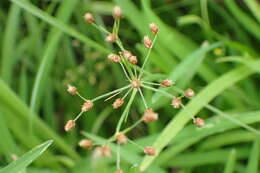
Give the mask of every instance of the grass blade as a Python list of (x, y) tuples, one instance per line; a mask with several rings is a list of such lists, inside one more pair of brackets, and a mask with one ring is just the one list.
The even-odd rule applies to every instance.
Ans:
[(0, 173), (16, 173), (24, 169), (30, 164), (37, 158), (51, 145), (53, 141), (51, 140), (37, 146), (30, 151), (26, 153), (17, 160), (14, 161), (7, 166), (0, 170)]
[(236, 159), (236, 150), (234, 149), (232, 149), (229, 155), (227, 162), (225, 166), (225, 168), (223, 172), (224, 173), (233, 173), (234, 171)]
[(258, 173), (258, 169), (259, 157), (259, 139), (256, 139), (253, 145), (250, 156), (249, 155), (248, 165), (247, 163), (246, 173)]
[[(194, 115), (200, 111), (203, 107), (215, 97), (227, 88), (231, 86), (238, 81), (241, 80), (254, 73), (254, 71), (249, 68), (245, 67), (241, 67), (227, 73), (211, 83), (204, 89), (193, 99), (191, 101), (186, 107), (188, 109), (190, 114)], [(158, 153), (173, 139), (190, 119), (189, 115), (187, 115), (188, 111), (182, 110), (170, 121), (161, 133), (160, 135), (154, 143), (153, 146), (158, 149)], [(150, 157), (145, 157), (142, 162), (139, 168), (143, 171), (149, 166), (158, 155)], [(260, 64), (260, 61), (257, 61), (258, 65)]]
[(84, 35), (80, 33), (71, 27), (70, 27), (62, 22), (51, 16), (45, 12), (36, 7), (30, 3), (25, 1), (26, 0), (12, 0), (12, 2), (13, 2), (22, 8), (45, 21), (51, 25), (56, 27), (66, 33), (73, 37), (74, 37), (81, 41), (85, 43), (89, 46), (95, 48), (100, 51), (107, 54), (108, 53), (112, 52), (103, 46), (90, 39)]

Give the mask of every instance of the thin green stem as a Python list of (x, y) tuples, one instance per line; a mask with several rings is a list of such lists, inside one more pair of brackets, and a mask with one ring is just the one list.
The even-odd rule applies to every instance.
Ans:
[(107, 101), (121, 93), (123, 90), (122, 90), (117, 93), (105, 99), (104, 101)]
[(140, 94), (146, 109), (148, 109), (147, 103), (140, 88), (138, 88), (138, 90)]
[(119, 171), (120, 169), (120, 144), (118, 144), (117, 147), (117, 159), (116, 166)]
[(100, 31), (106, 33), (106, 34), (110, 34), (110, 32), (108, 31), (103, 27), (99, 25), (97, 25), (94, 23), (92, 23), (92, 27), (93, 26)]
[(152, 47), (150, 48), (149, 49), (144, 61), (144, 62), (141, 68), (141, 71), (140, 71), (138, 79), (140, 80), (142, 76), (144, 68), (150, 56), (151, 51), (153, 47), (157, 37), (157, 33), (154, 38), (152, 43)]
[(134, 123), (134, 124), (127, 128), (122, 131), (122, 133), (126, 133), (130, 131), (138, 125), (144, 120), (142, 118), (140, 119)]
[[(131, 80), (126, 71), (123, 64), (120, 62), (119, 62), (123, 70), (126, 77), (130, 82)], [(122, 58), (121, 57), (121, 59), (122, 59)]]
[(121, 127), (124, 120), (125, 119), (126, 119), (129, 112), (130, 107), (132, 104), (136, 95), (137, 91), (138, 90), (134, 89), (130, 98), (129, 103), (128, 101), (127, 105), (124, 110), (123, 113), (120, 118), (116, 128), (116, 134), (119, 132)]
[(128, 139), (129, 142), (138, 148), (143, 151), (144, 148), (130, 139)]
[(152, 90), (156, 92), (158, 92), (166, 96), (167, 97), (171, 98), (175, 97), (175, 96), (165, 91), (154, 88), (149, 86), (143, 85), (141, 86), (147, 89)]
[(142, 81), (142, 83), (147, 84), (158, 86), (162, 85), (159, 83), (150, 82), (146, 81)]
[(118, 92), (121, 91), (126, 90), (126, 89), (131, 87), (131, 85), (127, 85), (127, 86), (120, 88), (110, 92), (97, 97), (91, 100), (93, 102), (94, 102), (98, 100), (113, 94)]
[(125, 99), (131, 91), (132, 89), (131, 87), (127, 92), (122, 98), (123, 99)]
[(76, 120), (79, 119), (82, 115), (84, 112), (85, 111), (81, 111), (76, 117), (74, 120), (74, 121), (78, 121)]
[(82, 100), (86, 101), (88, 100), (84, 97), (78, 92), (76, 93)]

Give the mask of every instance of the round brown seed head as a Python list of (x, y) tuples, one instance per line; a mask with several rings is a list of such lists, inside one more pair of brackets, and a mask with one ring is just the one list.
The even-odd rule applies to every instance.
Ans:
[(149, 123), (157, 120), (158, 118), (158, 113), (156, 113), (151, 109), (147, 109), (144, 114), (142, 118), (145, 123)]
[(94, 18), (92, 14), (90, 13), (86, 13), (84, 14), (84, 18), (86, 22), (86, 23), (91, 24), (94, 22)]
[(98, 157), (102, 156), (102, 152), (103, 150), (101, 146), (97, 146), (94, 150), (93, 155), (95, 156), (93, 157)]
[(152, 23), (148, 26), (150, 27), (150, 31), (155, 35), (157, 34), (159, 30), (157, 25), (153, 23)]
[(120, 62), (120, 56), (116, 54), (110, 53), (112, 54), (109, 54), (107, 58), (111, 61), (116, 63)]
[(156, 149), (150, 146), (148, 146), (144, 148), (144, 153), (147, 155), (153, 156), (156, 155)]
[(71, 85), (68, 85), (67, 90), (68, 93), (72, 95), (76, 95), (77, 93), (77, 88)]
[(205, 121), (201, 118), (197, 117), (199, 118), (195, 118), (193, 121), (193, 122), (196, 126), (200, 128), (204, 126), (205, 125)]
[(115, 6), (113, 10), (113, 17), (116, 19), (121, 19), (123, 17), (121, 9), (119, 6)]
[(143, 40), (144, 42), (145, 47), (150, 48), (152, 48), (152, 40), (147, 36), (145, 36)]
[(74, 126), (76, 125), (74, 120), (68, 120), (64, 127), (65, 132), (66, 131), (70, 131), (72, 128), (76, 127)]
[(136, 56), (132, 56), (128, 58), (128, 60), (130, 63), (135, 65), (135, 63), (136, 65), (138, 61)]
[(172, 80), (166, 79), (162, 81), (161, 81), (160, 85), (163, 87), (170, 87), (172, 84)]
[(127, 59), (131, 57), (132, 55), (132, 53), (130, 51), (126, 50), (125, 49), (122, 53), (124, 58), (125, 57)]
[(172, 101), (171, 105), (175, 108), (180, 108), (182, 104), (182, 101), (180, 97), (176, 97), (172, 99)]
[(102, 149), (102, 156), (109, 157), (112, 155), (111, 148), (110, 147), (106, 145), (107, 146), (103, 146)]
[(82, 112), (83, 110), (85, 112), (90, 110), (93, 106), (94, 105), (92, 101), (90, 100), (86, 100), (82, 106), (81, 110), (82, 108)]
[(141, 84), (141, 81), (137, 79), (133, 79), (131, 82), (131, 86), (134, 88), (140, 88)]
[(127, 136), (126, 135), (122, 133), (118, 133), (116, 136), (117, 143), (120, 144), (126, 144), (128, 140)]
[(121, 98), (117, 98), (112, 105), (114, 109), (117, 109), (123, 105), (124, 101), (125, 100)]
[(123, 173), (123, 171), (118, 169), (118, 171), (117, 169), (115, 173)]
[(190, 88), (188, 89), (184, 92), (184, 96), (188, 98), (194, 97), (195, 96), (195, 92)]
[(78, 145), (83, 148), (86, 149), (90, 149), (93, 145), (93, 144), (92, 140), (86, 139), (82, 139), (79, 143)]
[(115, 43), (117, 38), (116, 34), (110, 33), (112, 34), (108, 34), (105, 40), (110, 43)]

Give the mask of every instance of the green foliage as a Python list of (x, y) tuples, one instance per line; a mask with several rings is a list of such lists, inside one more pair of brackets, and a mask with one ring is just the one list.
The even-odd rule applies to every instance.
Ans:
[[(129, 143), (121, 147), (121, 167), (124, 172), (137, 173), (141, 172), (162, 173), (178, 171), (184, 173), (210, 173), (220, 172), (257, 173), (259, 169), (259, 148), (260, 96), (259, 92), (260, 52), (259, 48), (260, 32), (260, 3), (256, 0), (246, 0), (242, 2), (233, 0), (226, 0), (222, 3), (214, 0), (185, 0), (179, 1), (169, 0), (165, 1), (147, 0), (140, 1), (122, 0), (107, 1), (103, 0), (83, 1), (76, 0), (66, 1), (44, 1), (12, 0), (1, 3), (0, 8), (0, 90), (0, 173), (40, 173), (91, 172), (95, 173), (116, 172), (117, 143), (109, 143), (113, 153), (112, 158), (95, 158), (91, 152), (77, 148), (78, 141), (84, 138), (90, 138), (97, 144), (107, 144), (107, 139), (116, 132), (126, 128), (130, 139), (136, 144)], [(159, 25), (159, 33), (144, 74), (146, 81), (159, 82), (167, 77), (175, 82), (175, 86), (171, 88), (158, 87), (158, 92), (148, 91), (143, 92), (148, 105), (159, 113), (159, 120), (147, 125), (141, 124), (129, 133), (127, 128), (140, 119), (144, 111), (141, 97), (134, 92), (128, 96), (124, 105), (127, 109), (112, 110), (110, 101), (96, 101), (93, 110), (81, 117), (73, 131), (65, 134), (63, 127), (67, 120), (72, 119), (80, 110), (81, 102), (66, 93), (66, 84), (73, 84), (86, 98), (91, 99), (125, 85), (126, 81), (118, 66), (106, 61), (107, 54), (120, 51), (114, 45), (104, 42), (106, 35), (86, 23), (83, 16), (85, 12), (93, 12), (97, 25), (104, 26), (108, 31), (113, 31), (111, 13), (115, 4), (122, 8), (124, 17), (120, 22), (119, 36), (126, 48), (136, 54), (140, 65), (144, 60), (147, 51), (142, 44), (143, 35), (149, 35), (149, 22)], [(166, 92), (179, 97), (187, 88), (193, 88), (196, 94), (194, 98), (184, 100), (184, 108), (176, 111), (170, 104), (170, 99), (164, 97)], [(156, 156), (143, 156), (142, 146), (154, 146), (157, 150)], [(202, 117), (206, 123), (205, 128), (196, 128), (192, 122), (192, 116)], [(52, 141), (43, 142), (49, 139), (53, 139), (53, 148), (47, 149)], [(19, 160), (12, 161), (15, 154)], [(44, 143), (35, 148), (40, 143)]]

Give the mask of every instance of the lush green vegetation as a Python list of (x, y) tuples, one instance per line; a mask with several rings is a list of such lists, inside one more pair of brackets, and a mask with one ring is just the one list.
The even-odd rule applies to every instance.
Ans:
[[(259, 173), (259, 152), (260, 92), (259, 84), (260, 60), (260, 3), (256, 0), (237, 1), (233, 0), (167, 0), (157, 1), (145, 0), (141, 1), (121, 0), (108, 1), (88, 0), (54, 0), (46, 1), (12, 0), (0, 3), (0, 165), (0, 173), (61, 173), (65, 172), (74, 173), (88, 172), (99, 173), (108, 173), (115, 172), (119, 165), (124, 172), (131, 173), (141, 172), (158, 173), (176, 172), (181, 173)], [(134, 91), (126, 97), (126, 103), (116, 111), (111, 105), (114, 99), (106, 101), (97, 99), (93, 108), (78, 119), (76, 127), (68, 132), (64, 132), (64, 126), (67, 121), (75, 118), (80, 111), (83, 101), (76, 96), (69, 95), (66, 90), (68, 84), (75, 85), (82, 96), (91, 99), (127, 85), (127, 80), (120, 66), (107, 60), (107, 54), (120, 51), (116, 45), (105, 41), (106, 33), (86, 23), (83, 16), (88, 11), (94, 15), (96, 25), (117, 33), (125, 48), (132, 51), (138, 57), (138, 66), (141, 67), (149, 50), (142, 44), (144, 35), (157, 38), (145, 67), (144, 80), (155, 83), (165, 79), (170, 79), (176, 83), (170, 88), (160, 88), (153, 90), (148, 87), (142, 92), (144, 99)], [(86, 150), (78, 146), (79, 141), (84, 138), (92, 139), (95, 144), (108, 144), (112, 151), (112, 157), (97, 157), (92, 150)], [(188, 88), (192, 88), (196, 94), (192, 99), (184, 99), (182, 110), (171, 107), (171, 97), (180, 95)], [(146, 104), (159, 114), (158, 120), (149, 124), (137, 121), (142, 117), (145, 110), (144, 100)], [(119, 148), (115, 141), (115, 131), (119, 131), (124, 128), (130, 141)], [(124, 18), (120, 20), (120, 25), (114, 25), (112, 13), (115, 4), (121, 7)], [(158, 153), (153, 156), (145, 156), (141, 149), (146, 146), (153, 146)], [(206, 125), (199, 129), (193, 123), (193, 116), (203, 118)], [(155, 23), (159, 28), (159, 33), (153, 37), (149, 30), (149, 23)], [(139, 73), (142, 69), (123, 61), (130, 78), (133, 67)], [(137, 122), (136, 128), (127, 129)]]

